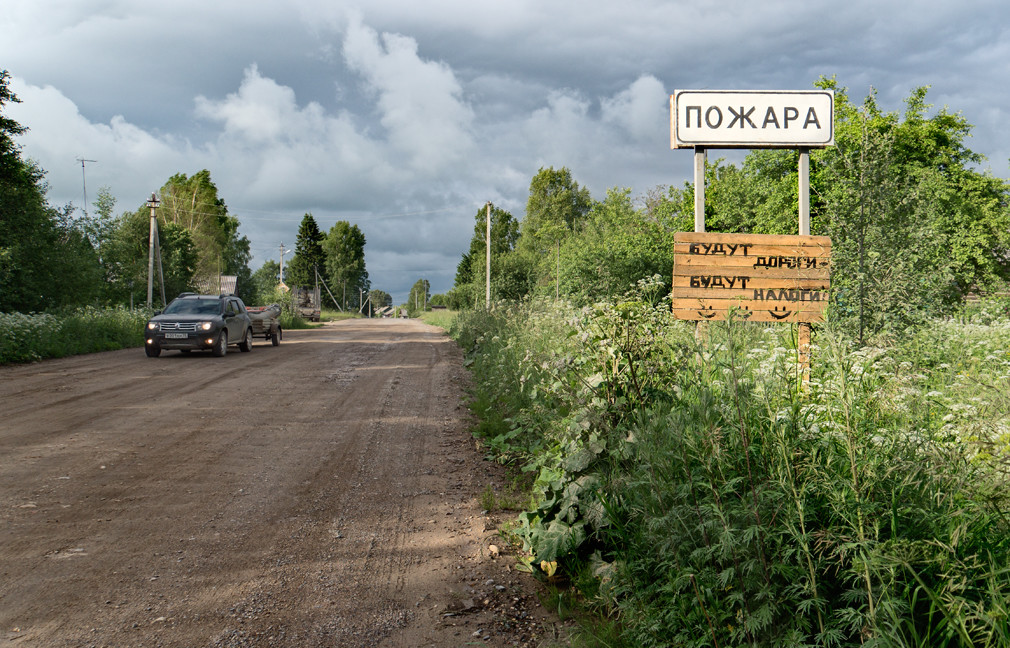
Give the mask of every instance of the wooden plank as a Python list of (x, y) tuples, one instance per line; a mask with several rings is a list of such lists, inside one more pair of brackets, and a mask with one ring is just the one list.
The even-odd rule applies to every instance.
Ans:
[(673, 300), (686, 299), (720, 299), (758, 301), (795, 302), (809, 303), (827, 302), (829, 298), (828, 290), (819, 290), (788, 288), (755, 288), (714, 290), (710, 288), (674, 288), (673, 295)]
[(728, 275), (716, 274), (710, 275), (700, 274), (693, 274), (673, 275), (673, 287), (676, 292), (681, 288), (761, 289), (776, 288), (796, 289), (825, 290), (830, 289), (830, 280), (826, 278), (793, 278), (749, 276), (745, 274), (734, 274)]
[(824, 245), (831, 247), (831, 237), (822, 236), (779, 235), (759, 234), (747, 234), (700, 232), (675, 232), (675, 243), (684, 242), (690, 243), (695, 242), (729, 243), (736, 244), (773, 245)]
[(709, 265), (697, 265), (675, 262), (674, 271), (674, 276), (716, 276), (762, 278), (776, 278), (782, 280), (830, 280), (830, 265), (822, 267), (805, 269), (785, 268), (755, 268), (747, 266)]
[(677, 297), (672, 300), (672, 309), (702, 309), (728, 310), (732, 308), (745, 308), (753, 311), (766, 310), (772, 311), (786, 310), (820, 311), (827, 307), (828, 302), (824, 300), (815, 301), (811, 300), (763, 299), (727, 298), (723, 299), (708, 297)]
[(831, 247), (820, 245), (732, 245), (677, 242), (674, 248), (675, 255), (703, 256), (712, 258), (727, 257), (754, 257), (775, 256), (810, 257), (814, 258), (831, 257)]
[(684, 298), (677, 296), (673, 299), (672, 307), (676, 316), (681, 319), (724, 320), (731, 309), (738, 309), (740, 318), (752, 321), (790, 321), (821, 322), (824, 318), (823, 314), (828, 304), (827, 300), (817, 301), (793, 301), (782, 299), (759, 300), (736, 298), (719, 299), (711, 298)]
[(699, 255), (675, 255), (674, 260), (675, 267), (688, 267), (705, 266), (768, 269), (782, 268), (791, 269), (814, 269), (830, 267), (830, 259), (826, 257), (766, 256), (721, 256)]
[[(780, 312), (773, 316), (769, 311), (753, 311), (748, 314), (737, 310), (734, 319), (742, 321), (765, 323), (797, 323), (801, 322), (814, 323), (822, 322), (824, 318), (821, 312), (798, 311), (785, 313)], [(701, 311), (697, 309), (675, 309), (673, 312), (676, 319), (694, 321), (724, 321), (729, 319), (729, 311)]]

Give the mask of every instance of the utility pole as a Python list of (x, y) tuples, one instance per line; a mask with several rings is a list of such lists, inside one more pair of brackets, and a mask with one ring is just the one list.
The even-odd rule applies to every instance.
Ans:
[(82, 170), (82, 180), (84, 199), (84, 205), (83, 209), (85, 217), (87, 217), (87, 205), (88, 203), (87, 198), (86, 185), (85, 162), (97, 162), (97, 160), (87, 159), (81, 158), (77, 158), (78, 161), (81, 162)]
[(282, 241), (279, 246), (280, 260), (280, 270), (279, 277), (281, 285), (287, 285), (284, 282), (284, 276), (283, 272), (284, 266), (284, 255), (290, 252), (290, 250), (286, 250)]
[(490, 311), (490, 303), (491, 291), (490, 289), (491, 281), (491, 204), (488, 200), (486, 207), (486, 295), (486, 309)]
[[(158, 241), (157, 232), (156, 210), (160, 203), (155, 194), (153, 192), (146, 205), (150, 208), (149, 245), (148, 280), (147, 287), (147, 304), (148, 308), (152, 307), (153, 297), (153, 287), (154, 265), (156, 241)], [(164, 283), (162, 279), (162, 288)]]

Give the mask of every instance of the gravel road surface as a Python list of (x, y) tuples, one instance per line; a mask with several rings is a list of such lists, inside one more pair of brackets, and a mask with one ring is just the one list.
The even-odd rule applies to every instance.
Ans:
[(496, 528), (509, 514), (481, 511), (479, 493), (504, 482), (498, 466), (484, 460), (469, 433), (460, 350), (440, 330), (413, 320), (350, 320), (307, 331), (287, 331), (277, 348), (259, 340), (248, 354), (230, 348), (226, 357), (168, 352), (153, 360), (137, 348), (0, 369), (0, 646), (544, 646), (559, 630), (538, 603), (535, 580), (516, 571)]

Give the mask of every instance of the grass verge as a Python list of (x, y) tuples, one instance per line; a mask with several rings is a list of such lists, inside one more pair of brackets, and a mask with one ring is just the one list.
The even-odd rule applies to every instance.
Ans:
[(131, 310), (124, 308), (102, 309), (86, 307), (58, 314), (40, 313), (0, 313), (0, 364), (23, 363), (80, 354), (143, 346), (144, 324), (151, 315), (151, 311), (144, 309)]

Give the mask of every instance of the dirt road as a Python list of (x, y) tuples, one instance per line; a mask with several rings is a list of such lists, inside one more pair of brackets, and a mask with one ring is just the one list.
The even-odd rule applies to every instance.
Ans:
[(491, 559), (489, 544), (501, 545), (494, 518), (481, 512), (478, 493), (501, 478), (494, 465), (483, 460), (468, 432), (459, 349), (441, 331), (412, 320), (352, 320), (314, 330), (287, 332), (278, 348), (258, 341), (250, 354), (231, 349), (224, 358), (169, 352), (154, 360), (133, 349), (0, 369), (0, 646), (386, 646), (537, 645), (550, 625), (532, 594), (533, 580), (512, 571), (510, 558)]

